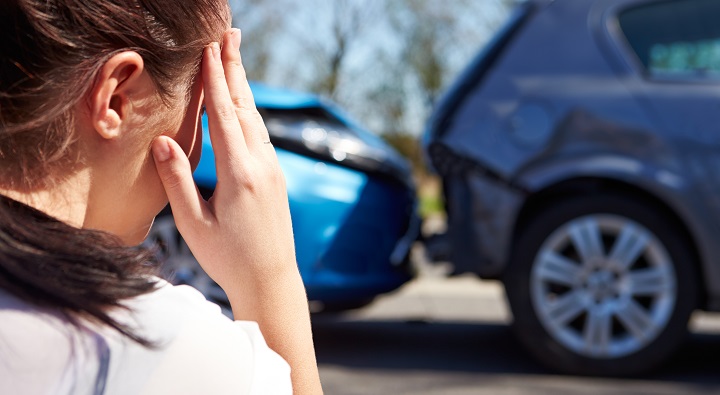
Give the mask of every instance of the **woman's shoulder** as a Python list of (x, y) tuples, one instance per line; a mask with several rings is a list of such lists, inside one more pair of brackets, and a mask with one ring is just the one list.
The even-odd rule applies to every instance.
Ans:
[(128, 308), (125, 310), (116, 311), (113, 317), (125, 321), (141, 321), (134, 323), (144, 327), (157, 326), (161, 328), (173, 329), (170, 321), (174, 322), (191, 320), (202, 318), (225, 323), (230, 320), (218, 314), (222, 312), (219, 306), (206, 300), (202, 293), (194, 288), (187, 285), (172, 285), (163, 279), (155, 278), (156, 286), (155, 291), (126, 300), (121, 303)]
[(134, 357), (121, 360), (114, 371), (114, 378), (120, 383), (142, 374), (148, 378), (143, 393), (211, 393), (215, 394), (232, 393), (291, 393), (289, 365), (278, 355), (268, 347), (257, 324), (253, 322), (234, 321), (223, 315), (219, 306), (207, 301), (201, 293), (187, 285), (174, 286), (163, 280), (158, 280), (158, 288), (153, 292), (127, 301), (128, 312), (120, 319), (137, 328), (138, 333), (157, 345), (154, 349), (140, 348), (136, 345), (130, 345), (134, 349), (145, 354), (141, 359), (151, 366), (139, 367)]

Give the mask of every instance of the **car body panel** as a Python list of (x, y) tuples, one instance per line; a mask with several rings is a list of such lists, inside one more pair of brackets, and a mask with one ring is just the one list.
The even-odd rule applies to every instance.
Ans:
[(506, 263), (518, 214), (529, 196), (564, 181), (586, 177), (605, 178), (633, 185), (656, 197), (672, 208), (688, 228), (698, 248), (711, 308), (720, 297), (720, 245), (711, 239), (720, 232), (720, 88), (716, 82), (671, 81), (649, 76), (638, 68), (635, 57), (618, 26), (617, 11), (651, 2), (647, 0), (574, 0), (570, 1), (531, 1), (534, 11), (489, 69), (481, 84), (465, 94), (449, 120), (442, 125), (433, 124), (425, 137), (426, 148), (433, 159), (433, 146), (441, 146), (456, 163), (465, 163), (465, 170), (458, 171), (451, 166), (438, 170), (445, 181), (449, 215), (449, 234), (456, 250), (463, 250), (462, 256), (455, 257), (457, 268), (497, 278)]

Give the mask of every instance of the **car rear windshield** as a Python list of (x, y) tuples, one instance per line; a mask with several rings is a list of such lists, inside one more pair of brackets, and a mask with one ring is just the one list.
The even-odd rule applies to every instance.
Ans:
[(619, 17), (620, 26), (629, 44), (637, 55), (648, 75), (665, 77), (720, 78), (720, 0), (674, 0), (659, 2), (629, 9), (621, 13)]

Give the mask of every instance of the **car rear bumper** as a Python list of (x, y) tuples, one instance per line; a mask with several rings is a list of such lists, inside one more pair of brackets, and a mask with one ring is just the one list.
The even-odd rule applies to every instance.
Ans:
[(501, 275), (507, 261), (513, 234), (513, 225), (525, 195), (524, 189), (507, 181), (500, 175), (473, 159), (459, 156), (455, 151), (436, 143), (431, 150), (430, 156), (436, 169), (443, 181), (448, 221), (448, 232), (438, 244), (447, 245), (450, 260), (453, 264), (455, 273), (471, 272), (485, 278), (497, 278)]

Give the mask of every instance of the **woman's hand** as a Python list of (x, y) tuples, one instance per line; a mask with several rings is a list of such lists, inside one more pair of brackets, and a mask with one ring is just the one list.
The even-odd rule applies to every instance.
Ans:
[(205, 104), (216, 163), (217, 184), (213, 197), (207, 202), (201, 197), (193, 180), (189, 162), (176, 142), (167, 137), (160, 137), (154, 142), (153, 151), (159, 172), (171, 206), (177, 227), (205, 271), (222, 287), (231, 291), (238, 281), (258, 271), (265, 272), (292, 270), (296, 268), (290, 216), (285, 181), (263, 120), (258, 112), (241, 62), (239, 48), (240, 30), (234, 30), (226, 36), (222, 51), (216, 42), (206, 48), (202, 66), (202, 73), (205, 95)]
[(224, 35), (222, 52), (216, 42), (204, 50), (202, 73), (206, 108), (215, 158), (217, 184), (213, 197), (207, 202), (201, 197), (193, 180), (190, 162), (178, 144), (168, 137), (157, 137), (152, 147), (157, 169), (168, 197), (178, 229), (202, 267), (227, 293), (236, 319), (257, 321), (269, 345), (290, 363), (295, 394), (316, 394), (322, 392), (314, 354), (306, 294), (296, 265), (291, 222), (285, 181), (264, 123), (256, 108), (240, 57), (240, 30), (232, 29)]

